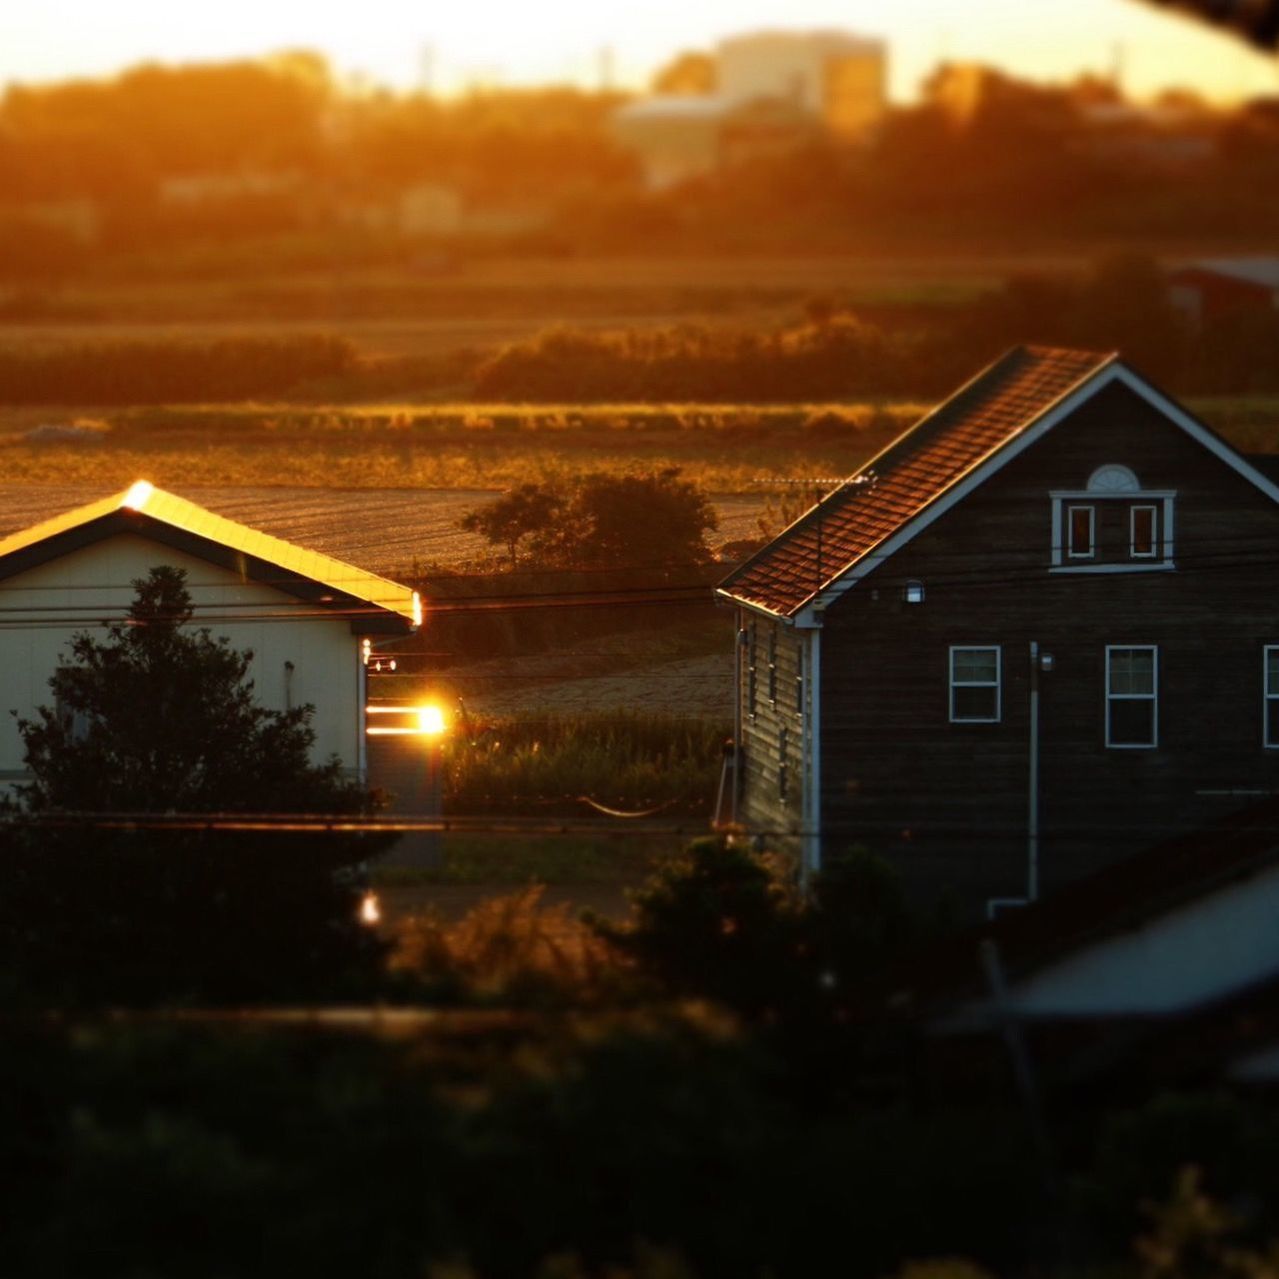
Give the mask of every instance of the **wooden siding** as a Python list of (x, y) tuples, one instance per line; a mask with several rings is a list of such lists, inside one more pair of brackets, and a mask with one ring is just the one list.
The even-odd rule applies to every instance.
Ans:
[[(747, 638), (742, 652), (741, 711), (743, 757), (742, 818), (751, 829), (773, 831), (800, 831), (803, 824), (803, 716), (799, 707), (798, 680), (804, 636), (782, 622), (746, 613), (742, 616)], [(750, 672), (753, 634), (755, 669), (753, 682)], [(782, 767), (785, 771), (785, 797), (782, 793)]]
[[(1053, 656), (1055, 669), (1041, 676), (1042, 885), (1045, 891), (1158, 839), (1250, 802), (1249, 793), (1279, 788), (1279, 752), (1262, 747), (1263, 645), (1279, 642), (1279, 508), (1129, 390), (1109, 386), (833, 605), (824, 620), (822, 647), (822, 806), (825, 856), (858, 842), (888, 855), (922, 894), (954, 896), (970, 916), (990, 897), (1023, 896), (1026, 880), (1030, 642)], [(1129, 466), (1147, 490), (1175, 490), (1175, 570), (1087, 574), (1050, 574), (1051, 490), (1082, 490), (1094, 469), (1108, 462)], [(1147, 751), (1105, 748), (1105, 649), (1107, 644), (1159, 646), (1159, 745)], [(948, 652), (951, 645), (1000, 645), (1002, 660), (1002, 715), (999, 724), (950, 724)], [(1112, 511), (1101, 511), (1098, 538), (1126, 536)], [(908, 579), (924, 582), (924, 603), (904, 604), (901, 589)], [(748, 763), (748, 784), (767, 790), (767, 761)], [(767, 741), (772, 719), (757, 714), (756, 737)]]

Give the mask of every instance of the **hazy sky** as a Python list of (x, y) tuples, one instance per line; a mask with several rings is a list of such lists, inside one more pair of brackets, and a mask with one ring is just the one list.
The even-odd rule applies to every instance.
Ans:
[(512, 84), (551, 79), (598, 83), (601, 47), (612, 46), (616, 81), (636, 85), (675, 50), (710, 45), (720, 35), (760, 27), (836, 26), (886, 38), (891, 46), (894, 95), (909, 98), (922, 75), (941, 57), (989, 60), (1037, 77), (1062, 78), (1084, 69), (1109, 70), (1121, 45), (1126, 85), (1140, 96), (1169, 83), (1185, 83), (1219, 99), (1279, 91), (1279, 60), (1255, 54), (1234, 39), (1131, 0), (635, 0), (345, 0), (216, 0), (196, 5), (167, 0), (43, 0), (23, 5), (11, 0), (0, 20), (0, 81), (32, 81), (108, 73), (142, 60), (191, 61), (259, 54), (287, 47), (317, 48), (339, 68), (403, 86), (419, 82), (427, 65), (435, 87), (449, 92), (476, 81)]

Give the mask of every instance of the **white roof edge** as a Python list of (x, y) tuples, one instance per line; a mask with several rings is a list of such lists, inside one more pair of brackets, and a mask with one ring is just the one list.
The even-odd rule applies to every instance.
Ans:
[[(816, 625), (812, 615), (818, 613), (889, 558), (942, 515), (946, 513), (1048, 431), (1111, 381), (1123, 366), (1117, 354), (1113, 354), (1071, 386), (1016, 435), (1000, 444), (978, 461), (904, 525), (837, 574), (794, 614), (798, 625)], [(939, 409), (962, 393), (976, 377), (949, 398)]]
[(1241, 454), (1173, 400), (1136, 373), (1117, 356), (1113, 357), (1077, 384), (1020, 433), (995, 450), (883, 543), (860, 557), (795, 614), (796, 625), (815, 625), (810, 615), (819, 612), (879, 566), (1055, 426), (1104, 387), (1117, 380), (1134, 392), (1278, 505), (1279, 487), (1255, 468)]

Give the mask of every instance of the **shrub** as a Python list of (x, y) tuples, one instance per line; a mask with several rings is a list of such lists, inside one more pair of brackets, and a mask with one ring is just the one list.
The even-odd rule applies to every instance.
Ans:
[(449, 993), (467, 998), (517, 1000), (552, 997), (583, 1003), (614, 984), (615, 960), (602, 940), (565, 903), (549, 906), (543, 903), (544, 886), (535, 885), (513, 894), (488, 899), (451, 924), (432, 914), (414, 917), (401, 929), (389, 961), (392, 971), (411, 975)]

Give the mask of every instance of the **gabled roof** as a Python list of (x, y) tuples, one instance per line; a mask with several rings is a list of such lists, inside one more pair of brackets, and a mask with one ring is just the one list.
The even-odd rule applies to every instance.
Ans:
[(1116, 355), (1023, 345), (1008, 352), (886, 448), (857, 473), (735, 571), (720, 585), (720, 592), (733, 600), (790, 618), (827, 586), (913, 521), (983, 461), (1028, 430), (1069, 393), (1118, 360)]
[(415, 590), (225, 518), (187, 500), (140, 481), (125, 491), (67, 512), (0, 540), (0, 581), (86, 546), (122, 533), (134, 533), (231, 569), (245, 577), (351, 617), (353, 631), (405, 631), (421, 623), (421, 605)]

